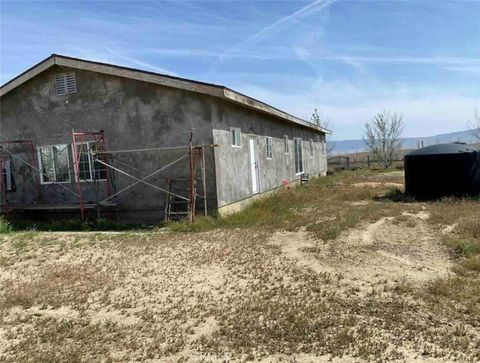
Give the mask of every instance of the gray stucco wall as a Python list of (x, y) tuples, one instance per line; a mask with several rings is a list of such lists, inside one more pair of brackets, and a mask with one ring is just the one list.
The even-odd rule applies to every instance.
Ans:
[[(303, 142), (303, 150), (304, 172), (312, 175), (325, 173), (327, 167), (326, 148), (324, 135), (311, 129), (281, 121), (266, 114), (249, 110), (231, 103), (221, 104), (213, 121), (213, 134), (214, 142), (220, 145), (215, 151), (216, 180), (218, 195), (218, 208), (253, 196), (252, 177), (250, 159), (249, 139), (253, 138), (256, 144), (259, 182), (259, 193), (263, 193), (282, 185), (283, 180), (294, 181), (300, 177), (295, 172), (294, 149), (294, 138), (301, 138)], [(240, 128), (242, 133), (242, 147), (231, 147), (231, 127)], [(273, 145), (273, 159), (267, 159), (266, 142), (266, 137), (272, 137)], [(284, 143), (284, 135), (288, 135), (289, 153), (285, 154)], [(313, 140), (313, 156), (310, 152), (310, 140)]]
[[(104, 131), (109, 150), (188, 145), (190, 131), (194, 130), (194, 144), (209, 144), (213, 143), (211, 121), (212, 98), (207, 96), (132, 80), (90, 72), (66, 69), (55, 66), (12, 91), (1, 98), (0, 140), (33, 139), (36, 145), (70, 144), (72, 140), (71, 131)], [(145, 186), (138, 186), (119, 198), (121, 212), (128, 212), (129, 218), (144, 220), (158, 220), (163, 213), (164, 194)], [(173, 151), (115, 155), (114, 158), (132, 165), (148, 174), (180, 156), (184, 151)], [(76, 198), (56, 185), (41, 185), (39, 202), (48, 203), (76, 203)], [(72, 94), (56, 96), (54, 82), (55, 73), (75, 71), (78, 91)], [(216, 208), (216, 196), (213, 151), (209, 149), (207, 156), (208, 191), (210, 208)], [(150, 180), (163, 188), (165, 174), (180, 177), (189, 175), (187, 159)], [(96, 201), (96, 195), (93, 186), (81, 183), (86, 201)], [(116, 173), (116, 190), (121, 189), (133, 181)], [(27, 197), (19, 191), (8, 198), (22, 202), (29, 202), (31, 198)], [(72, 157), (70, 151), (71, 183), (62, 185), (75, 191)], [(127, 168), (129, 172), (138, 176), (139, 173)]]
[[(108, 150), (133, 149), (187, 145), (190, 133), (194, 131), (194, 144), (218, 144), (218, 148), (206, 150), (208, 202), (210, 210), (252, 197), (252, 181), (250, 165), (249, 138), (253, 137), (256, 143), (259, 178), (259, 192), (263, 193), (281, 185), (282, 181), (299, 179), (295, 172), (293, 137), (303, 139), (304, 171), (313, 174), (320, 174), (326, 170), (324, 135), (311, 129), (284, 121), (264, 113), (248, 109), (231, 102), (200, 94), (139, 81), (87, 71), (83, 71), (54, 66), (3, 96), (1, 100), (0, 125), (0, 140), (32, 139), (37, 147), (51, 145), (72, 143), (72, 131), (95, 131), (104, 130)], [(163, 215), (165, 193), (140, 185), (118, 198), (120, 216), (127, 220), (158, 221)], [(114, 164), (137, 176), (145, 176), (177, 158), (186, 151), (166, 151), (113, 155)], [(9, 200), (19, 203), (77, 203), (76, 198), (57, 185), (41, 185), (38, 197), (32, 182), (22, 184), (20, 177), (28, 179), (32, 171), (24, 168), (22, 175), (17, 175), (19, 187), (16, 193), (9, 194)], [(72, 94), (56, 96), (54, 82), (55, 74), (75, 71), (78, 92)], [(188, 161), (186, 160), (149, 180), (163, 189), (165, 176), (184, 177), (188, 175)], [(86, 202), (93, 202), (106, 196), (102, 192), (97, 193), (91, 183), (82, 183), (82, 191)], [(242, 148), (232, 148), (230, 127), (239, 127), (242, 132)], [(115, 189), (119, 190), (131, 184), (133, 180), (115, 172)], [(69, 150), (71, 182), (62, 185), (76, 192), (71, 151)], [(273, 137), (273, 159), (266, 159), (266, 136)], [(290, 153), (284, 154), (284, 135), (288, 135)], [(10, 149), (24, 158), (29, 156), (19, 147)], [(309, 140), (314, 142), (314, 154), (310, 155)], [(125, 162), (142, 172), (124, 167)], [(99, 186), (105, 190), (105, 183), (100, 181)], [(17, 163), (17, 172), (23, 166)], [(203, 207), (200, 199), (196, 206)]]

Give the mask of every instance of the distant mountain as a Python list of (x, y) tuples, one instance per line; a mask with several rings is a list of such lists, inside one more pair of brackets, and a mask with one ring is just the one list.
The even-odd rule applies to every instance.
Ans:
[[(423, 141), (423, 146), (426, 146), (436, 144), (456, 142), (474, 143), (479, 141), (474, 136), (470, 130), (437, 135), (429, 137), (420, 137), (402, 138), (402, 148), (407, 149), (413, 149), (418, 147)], [(328, 142), (333, 146), (332, 154), (342, 154), (366, 151), (367, 149), (363, 140), (341, 140), (339, 141), (332, 141)]]

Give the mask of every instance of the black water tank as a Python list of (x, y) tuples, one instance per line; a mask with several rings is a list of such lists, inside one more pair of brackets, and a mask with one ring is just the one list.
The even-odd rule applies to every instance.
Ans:
[(405, 156), (405, 183), (406, 193), (420, 199), (434, 199), (446, 196), (476, 196), (480, 195), (480, 151), (474, 147), (460, 143), (452, 143), (450, 144), (441, 144), (429, 146), (413, 151)]

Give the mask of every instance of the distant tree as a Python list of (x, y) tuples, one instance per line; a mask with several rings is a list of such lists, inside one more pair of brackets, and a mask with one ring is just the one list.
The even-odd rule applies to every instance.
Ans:
[(385, 168), (387, 168), (391, 166), (401, 147), (401, 142), (400, 137), (404, 126), (402, 116), (395, 113), (385, 111), (375, 115), (371, 121), (365, 124), (365, 130), (364, 141), (372, 154), (373, 154), (381, 165)]
[(472, 132), (477, 139), (480, 140), (480, 112), (478, 108), (476, 107), (475, 106), (473, 113), (473, 118), (470, 122), (469, 120), (469, 125), (472, 131)]
[[(330, 130), (331, 120), (330, 118), (320, 114), (317, 108), (315, 108), (310, 118), (310, 122), (315, 124), (323, 128), (328, 129)], [(327, 136), (326, 141), (327, 155), (331, 155), (332, 152), (334, 148), (333, 144), (331, 143), (330, 136)]]

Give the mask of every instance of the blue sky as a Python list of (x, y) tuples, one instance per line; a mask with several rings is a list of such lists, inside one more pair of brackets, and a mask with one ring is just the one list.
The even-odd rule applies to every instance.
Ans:
[(402, 113), (406, 124), (404, 136), (424, 136), (465, 129), (475, 107), (480, 107), (480, 1), (364, 1), (321, 0), (317, 1), (159, 1), (155, 2), (133, 1), (73, 1), (39, 2), (1, 1), (1, 33), (0, 80), (2, 84), (52, 53), (56, 53), (117, 64), (225, 85), (301, 117), (309, 117), (314, 107), (330, 119), (335, 139), (361, 138), (364, 124), (377, 112), (390, 110)]

